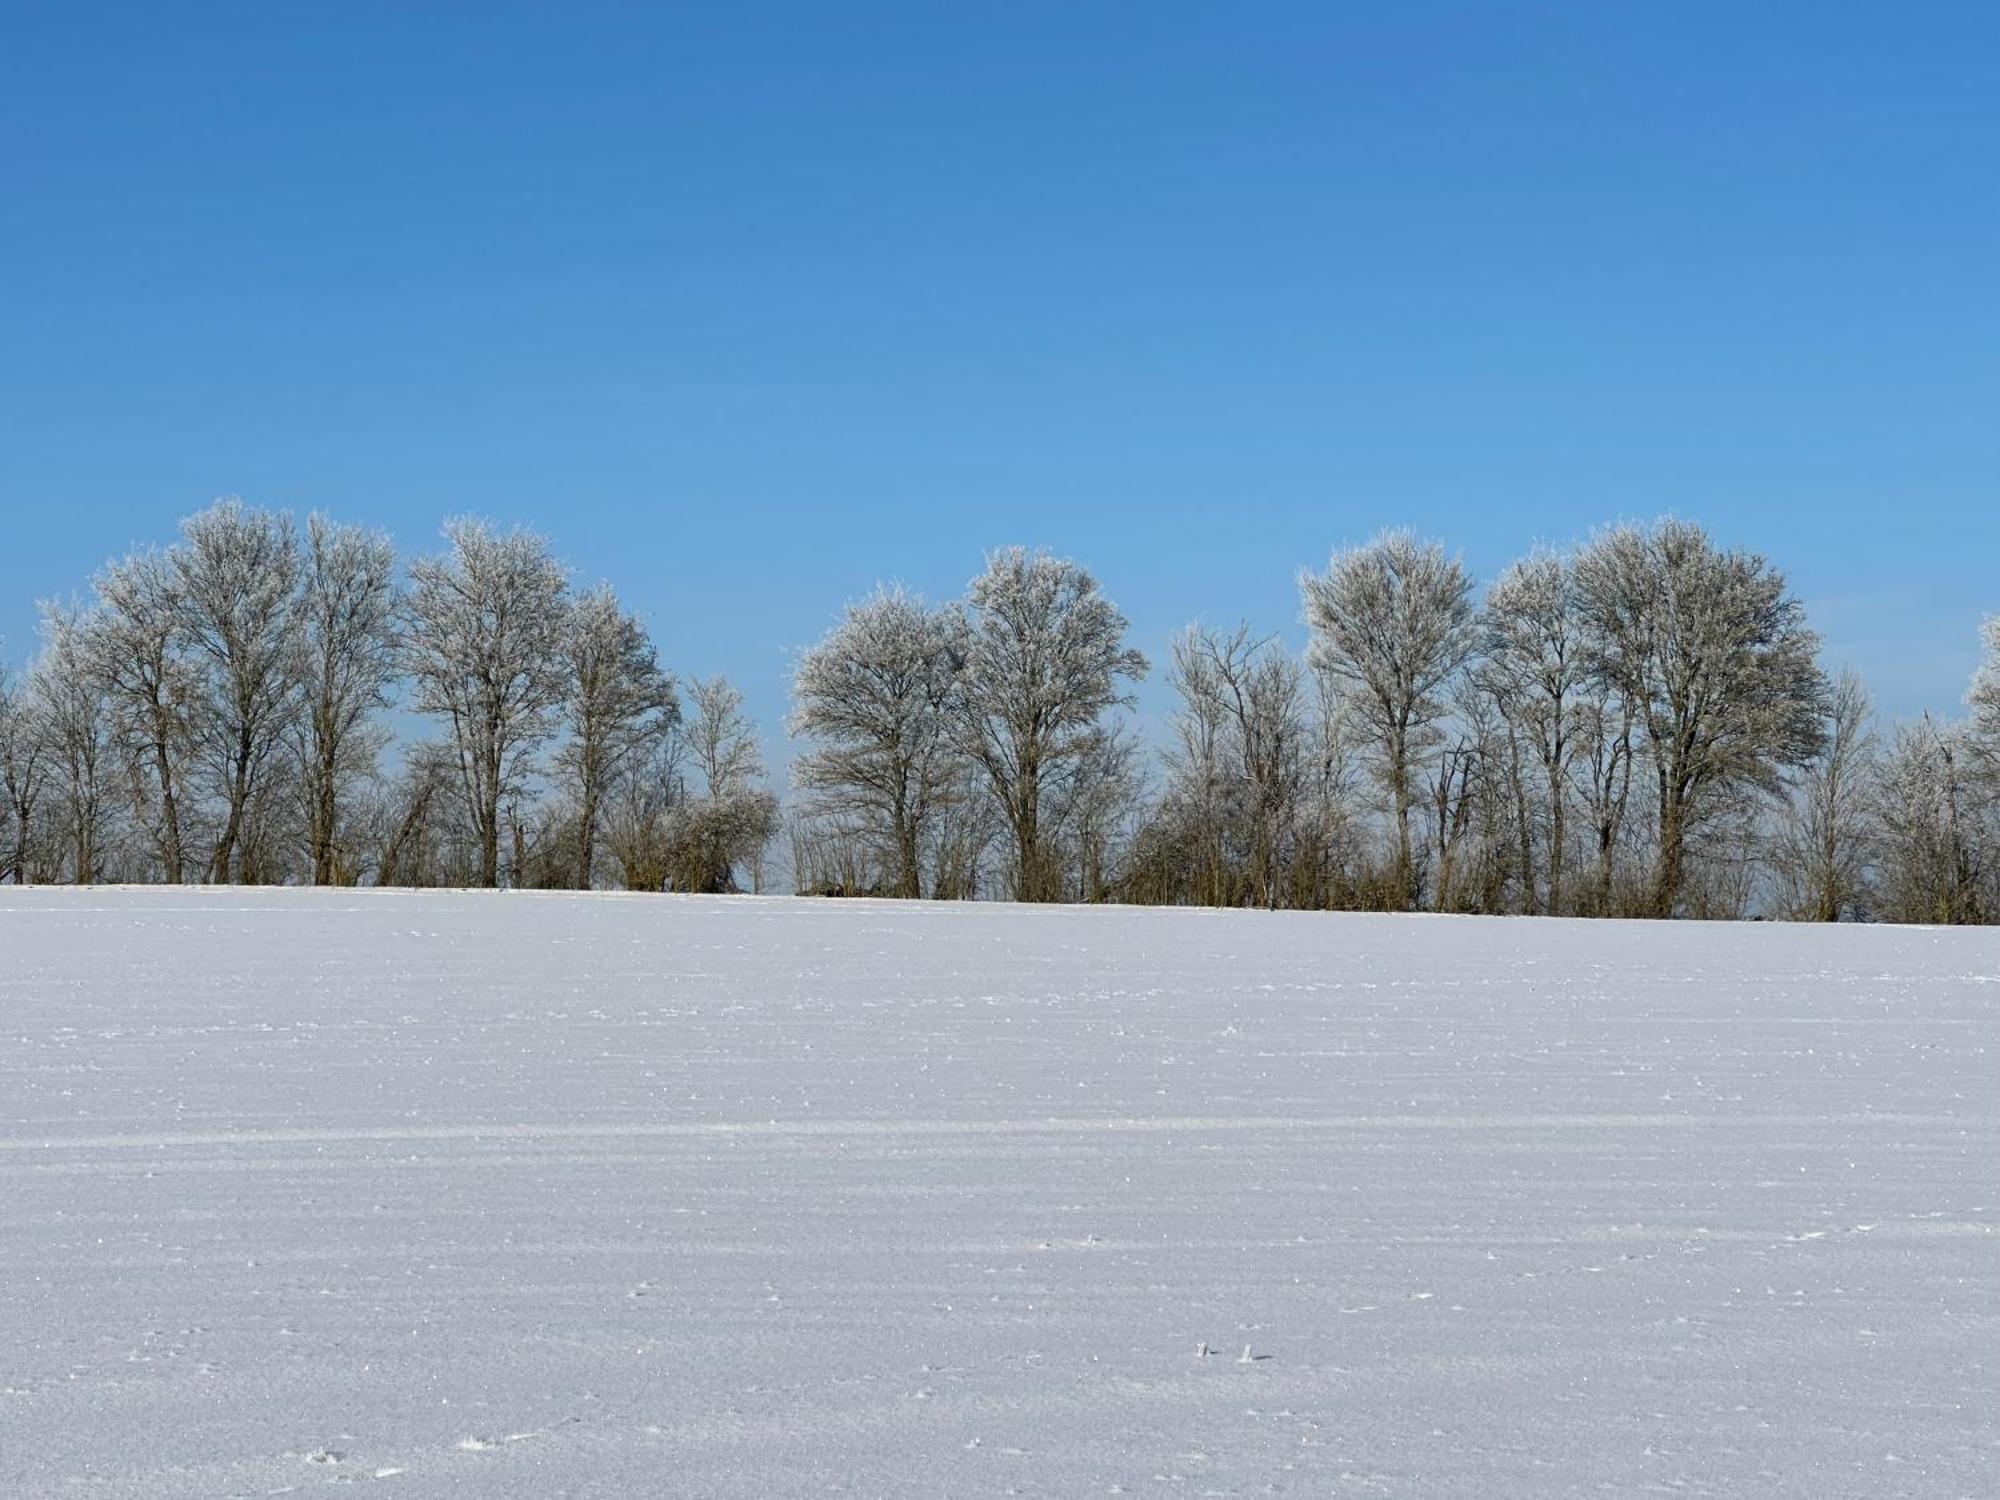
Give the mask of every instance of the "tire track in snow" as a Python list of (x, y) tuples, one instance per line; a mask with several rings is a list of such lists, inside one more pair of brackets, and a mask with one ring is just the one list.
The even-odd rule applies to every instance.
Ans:
[(1017, 1120), (903, 1120), (881, 1119), (646, 1122), (539, 1122), (361, 1127), (246, 1127), (242, 1129), (0, 1138), (0, 1153), (57, 1150), (134, 1150), (241, 1146), (478, 1141), (529, 1141), (819, 1137), (938, 1138), (1060, 1134), (1158, 1134), (1244, 1132), (1486, 1131), (1708, 1129), (1781, 1128), (1789, 1126), (1945, 1126), (1964, 1123), (1959, 1116), (1884, 1112), (1825, 1115), (1656, 1114), (1442, 1115), (1084, 1117)]

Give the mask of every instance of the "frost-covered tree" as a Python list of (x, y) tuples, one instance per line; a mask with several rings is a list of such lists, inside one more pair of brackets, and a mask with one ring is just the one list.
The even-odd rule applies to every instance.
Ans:
[(1180, 697), (1165, 755), (1166, 786), (1146, 837), (1154, 859), (1162, 855), (1161, 840), (1182, 844), (1178, 861), (1192, 877), (1185, 897), (1216, 906), (1249, 902), (1273, 907), (1285, 900), (1301, 836), (1301, 809), (1309, 779), (1310, 738), (1303, 667), (1274, 641), (1253, 639), (1246, 624), (1227, 634), (1191, 627), (1174, 642), (1170, 680)]
[(1413, 905), (1418, 895), (1411, 823), (1420, 776), (1442, 741), (1437, 726), (1450, 710), (1450, 689), (1476, 645), (1471, 575), (1438, 544), (1395, 529), (1357, 547), (1334, 553), (1326, 573), (1305, 572), (1300, 579), (1306, 621), (1312, 633), (1310, 660), (1342, 690), (1351, 719), (1367, 741), (1390, 815), (1395, 846), (1392, 884), (1399, 905)]
[(1827, 682), (1816, 662), (1818, 638), (1806, 625), (1803, 605), (1787, 592), (1783, 575), (1756, 553), (1719, 550), (1700, 526), (1669, 518), (1649, 527), (1619, 526), (1599, 534), (1577, 556), (1576, 583), (1594, 676), (1632, 707), (1648, 753), (1656, 791), (1656, 851), (1648, 907), (1655, 916), (1675, 913), (1686, 883), (1690, 838), (1710, 812), (1725, 814), (1745, 792), (1776, 794), (1786, 771), (1807, 765), (1823, 746)]
[[(1156, 796), (1142, 755), (1113, 722), (1146, 664), (1088, 572), (1044, 553), (995, 552), (963, 602), (938, 609), (893, 589), (853, 605), (797, 665), (790, 728), (803, 740), (789, 840), (800, 888), (930, 895), (1348, 907), (1728, 916), (1762, 908), (1801, 916), (1963, 921), (2000, 917), (2000, 619), (1989, 621), (1964, 723), (1910, 725), (1877, 750), (1859, 683), (1826, 684), (1801, 607), (1763, 558), (1718, 547), (1698, 526), (1666, 521), (1613, 528), (1571, 553), (1535, 552), (1503, 573), (1475, 613), (1469, 577), (1435, 545), (1392, 531), (1299, 578), (1311, 643), (1303, 661), (1247, 632), (1190, 631), (1173, 649), (1174, 712)], [(304, 526), (229, 499), (184, 523), (179, 541), (105, 566), (91, 607), (50, 610), (41, 657), (0, 700), (0, 880), (121, 879), (587, 885), (614, 873), (633, 889), (755, 888), (780, 818), (740, 696), (721, 678), (700, 684), (688, 722), (643, 630), (606, 586), (575, 600), (545, 541), (465, 519), (446, 523), (447, 552), (417, 563), (403, 595), (387, 539), (316, 516)], [(443, 722), (439, 744), (408, 747), (379, 775), (398, 673), (414, 677), (411, 705)]]
[(796, 804), (784, 819), (783, 835), (790, 857), (794, 893), (805, 895), (836, 896), (880, 894), (882, 878), (882, 852), (879, 845), (841, 822), (821, 816)]
[(1062, 779), (1045, 828), (1054, 843), (1059, 898), (1093, 903), (1109, 898), (1135, 829), (1147, 786), (1137, 746), (1124, 725), (1112, 725), (1077, 767), (1075, 773)]
[(394, 550), (387, 536), (315, 514), (308, 518), (302, 552), (294, 637), (301, 702), (293, 736), (304, 819), (306, 852), (315, 886), (351, 882), (356, 876), (356, 854), (344, 836), (358, 789), (372, 779), (388, 733), (375, 717), (389, 704), (397, 666), (396, 618), (399, 605)]
[(1462, 678), (1455, 693), (1455, 712), (1420, 785), (1433, 909), (1439, 911), (1504, 909), (1508, 851), (1496, 846), (1495, 831), (1508, 829), (1503, 792), (1502, 725), (1491, 699)]
[(555, 761), (574, 806), (574, 885), (589, 890), (595, 881), (597, 846), (605, 800), (618, 778), (670, 732), (680, 716), (673, 678), (658, 665), (657, 651), (637, 617), (624, 610), (607, 583), (578, 596), (571, 611), (561, 657), (563, 682), (562, 713), (569, 734)]
[(1959, 726), (1938, 723), (1927, 715), (1916, 723), (1897, 727), (1884, 757), (1877, 796), (1878, 839), (1877, 892), (1881, 915), (1896, 921), (1948, 924), (1977, 923), (1993, 919), (2000, 892), (1995, 866), (2000, 850), (1993, 848), (1971, 769), (1966, 730)]
[(1828, 704), (1826, 737), (1822, 748), (1805, 767), (1781, 815), (1771, 851), (1781, 908), (1788, 915), (1808, 920), (1828, 922), (1861, 916), (1866, 910), (1868, 875), (1873, 859), (1873, 805), (1876, 795), (1874, 757), (1875, 745), (1868, 694), (1858, 675), (1848, 671), (1834, 681)]
[(425, 887), (472, 884), (480, 860), (477, 845), (467, 838), (467, 821), (460, 807), (462, 782), (456, 746), (435, 742), (420, 742), (409, 747), (400, 770), (386, 789), (375, 794), (364, 818), (375, 839), (375, 880), (378, 885)]
[(1234, 748), (1242, 780), (1247, 828), (1247, 900), (1275, 909), (1280, 903), (1299, 849), (1301, 810), (1308, 782), (1309, 735), (1305, 672), (1301, 662), (1272, 639), (1253, 644), (1241, 627), (1216, 653), (1216, 674), (1233, 727)]
[(672, 838), (677, 811), (689, 796), (686, 778), (686, 740), (677, 728), (672, 728), (617, 776), (609, 789), (605, 809), (604, 844), (619, 870), (619, 880), (628, 891), (661, 891), (670, 887), (674, 875)]
[(991, 891), (994, 882), (993, 851), (1002, 838), (992, 799), (986, 794), (983, 772), (962, 756), (955, 766), (956, 781), (934, 805), (928, 821), (925, 886), (934, 898), (942, 900), (971, 900)]
[(1939, 723), (1928, 716), (1896, 730), (1883, 757), (1877, 783), (1876, 895), (1880, 914), (1893, 920), (1934, 923), (1968, 923), (2000, 920), (2000, 617), (1984, 623), (1985, 654), (1966, 697), (1970, 717), (1962, 724)]
[(747, 871), (753, 889), (760, 888), (763, 856), (780, 825), (777, 799), (764, 784), (764, 766), (755, 728), (744, 711), (740, 691), (720, 676), (691, 682), (689, 689), (689, 715), (685, 729), (686, 762), (693, 785), (667, 813), (668, 864), (675, 890), (715, 893), (739, 890), (738, 871)]
[[(1490, 588), (1479, 618), (1481, 653), (1475, 676), (1501, 717), (1507, 745), (1510, 782), (1516, 789), (1516, 828), (1521, 841), (1521, 883), (1527, 910), (1564, 911), (1564, 879), (1568, 855), (1571, 769), (1581, 747), (1579, 717), (1590, 677), (1570, 562), (1558, 553), (1539, 551), (1507, 568)], [(1532, 850), (1538, 827), (1543, 847), (1539, 881)], [(1535, 807), (1530, 807), (1527, 769), (1532, 768)]]
[(1967, 737), (1969, 749), (1979, 761), (1985, 777), (2000, 795), (2000, 614), (1984, 620), (1982, 631), (1984, 655), (1967, 695), (1967, 704), (1971, 715)]
[(113, 795), (113, 716), (102, 680), (95, 667), (98, 650), (92, 638), (98, 623), (94, 615), (70, 606), (43, 603), (41, 626), (43, 646), (27, 675), (22, 694), (48, 757), (49, 779), (68, 852), (69, 879), (80, 886), (94, 883), (103, 876)]
[(48, 769), (48, 745), (32, 699), (8, 674), (0, 663), (0, 798), (0, 882), (27, 884), (31, 874), (31, 852), (39, 831), (38, 816)]
[(445, 522), (448, 551), (413, 563), (403, 636), (402, 662), (414, 683), (416, 708), (440, 717), (446, 725), (477, 850), (476, 883), (489, 887), (498, 885), (504, 805), (519, 795), (535, 769), (535, 755), (552, 733), (564, 689), (562, 659), (569, 615), (567, 574), (540, 535), (523, 529), (503, 534), (477, 518), (459, 517)]
[(1145, 656), (1125, 644), (1126, 620), (1101, 592), (1096, 578), (1073, 562), (1017, 547), (994, 552), (968, 589), (960, 688), (953, 701), (956, 736), (963, 751), (978, 766), (1012, 838), (1015, 899), (1027, 901), (1059, 900), (1063, 888), (1052, 821), (1072, 782), (1088, 772), (1105, 745), (1108, 712), (1131, 701), (1120, 683), (1138, 680), (1148, 670)]
[(1356, 813), (1357, 789), (1365, 773), (1342, 691), (1322, 670), (1310, 672), (1308, 719), (1308, 774), (1302, 809), (1304, 829), (1292, 879), (1293, 904), (1311, 908), (1352, 907), (1358, 904), (1362, 832)]
[(250, 878), (240, 854), (248, 820), (274, 770), (281, 767), (283, 747), (299, 709), (294, 610), (299, 573), (297, 536), (287, 515), (249, 507), (230, 497), (182, 522), (182, 542), (168, 553), (183, 634), (202, 675), (206, 704), (202, 713), (212, 767), (223, 803), (222, 823), (209, 864), (211, 879), (221, 882)]
[(1142, 838), (1154, 886), (1150, 900), (1183, 900), (1210, 906), (1232, 905), (1244, 792), (1237, 776), (1227, 695), (1214, 660), (1225, 647), (1192, 625), (1173, 643), (1167, 680), (1180, 699), (1168, 723), (1168, 738), (1162, 752), (1165, 785)]
[(199, 664), (190, 658), (183, 606), (174, 559), (157, 551), (140, 551), (102, 569), (93, 581), (99, 605), (90, 634), (94, 666), (106, 688), (116, 739), (133, 769), (135, 811), (153, 842), (162, 878), (171, 885), (188, 878), (190, 766), (199, 746), (210, 740), (210, 709)]
[(1611, 693), (1589, 694), (1580, 702), (1577, 723), (1577, 753), (1571, 765), (1571, 781), (1587, 831), (1590, 883), (1580, 908), (1592, 916), (1611, 916), (1618, 909), (1622, 862), (1628, 840), (1628, 815), (1637, 756), (1635, 707)]
[(839, 623), (800, 658), (794, 676), (790, 732), (813, 743), (792, 765), (795, 783), (808, 793), (810, 814), (820, 839), (835, 829), (876, 851), (889, 872), (892, 895), (921, 897), (926, 833), (934, 810), (963, 786), (949, 715), (964, 652), (962, 617), (930, 606), (913, 593), (885, 588), (848, 607)]

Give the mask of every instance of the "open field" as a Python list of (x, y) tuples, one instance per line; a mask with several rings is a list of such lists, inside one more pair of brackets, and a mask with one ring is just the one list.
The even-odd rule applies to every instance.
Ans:
[(1991, 1496), (2000, 1493), (2000, 933), (595, 896), (0, 889), (0, 1495), (259, 1496), (354, 1482), (409, 1496), (1188, 1494)]

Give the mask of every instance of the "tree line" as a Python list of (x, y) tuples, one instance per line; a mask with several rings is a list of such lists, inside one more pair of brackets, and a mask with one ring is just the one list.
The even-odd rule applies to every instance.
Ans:
[[(740, 693), (722, 677), (675, 681), (639, 621), (606, 585), (578, 592), (542, 537), (461, 518), (445, 523), (446, 551), (400, 566), (386, 536), (314, 515), (299, 529), (288, 516), (226, 500), (185, 521), (173, 546), (137, 552), (100, 570), (85, 602), (43, 605), (41, 650), (16, 685), (0, 682), (0, 780), (6, 799), (0, 880), (579, 887), (614, 881), (636, 889), (724, 890), (757, 878), (780, 815)], [(428, 723), (432, 734), (393, 744), (394, 718)]]
[(178, 541), (106, 565), (80, 601), (43, 605), (41, 650), (16, 681), (0, 675), (0, 880), (353, 884), (699, 891), (765, 889), (784, 855), (794, 890), (831, 895), (1514, 913), (1978, 922), (2000, 919), (2000, 620), (1990, 621), (1964, 718), (1879, 726), (1858, 678), (1826, 675), (1804, 609), (1773, 565), (1682, 520), (1609, 527), (1569, 550), (1536, 550), (1484, 589), (1441, 544), (1391, 530), (1299, 576), (1305, 654), (1248, 626), (1186, 629), (1165, 664), (1177, 700), (1156, 753), (1131, 728), (1132, 687), (1152, 668), (1095, 578), (1076, 562), (1015, 547), (992, 553), (961, 599), (938, 604), (893, 587), (854, 602), (794, 664), (790, 806), (775, 794), (740, 693), (723, 677), (677, 677), (608, 584), (580, 590), (543, 537), (462, 517), (445, 523), (443, 551), (401, 564), (386, 536), (314, 514), (304, 522), (228, 499), (182, 522)]

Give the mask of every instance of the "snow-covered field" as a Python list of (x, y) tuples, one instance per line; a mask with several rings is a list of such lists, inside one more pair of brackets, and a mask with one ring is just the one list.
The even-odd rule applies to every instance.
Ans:
[(2000, 1493), (2000, 933), (457, 893), (0, 890), (0, 1495), (263, 1496), (352, 1482), (410, 1496), (1181, 1494), (1992, 1496)]

